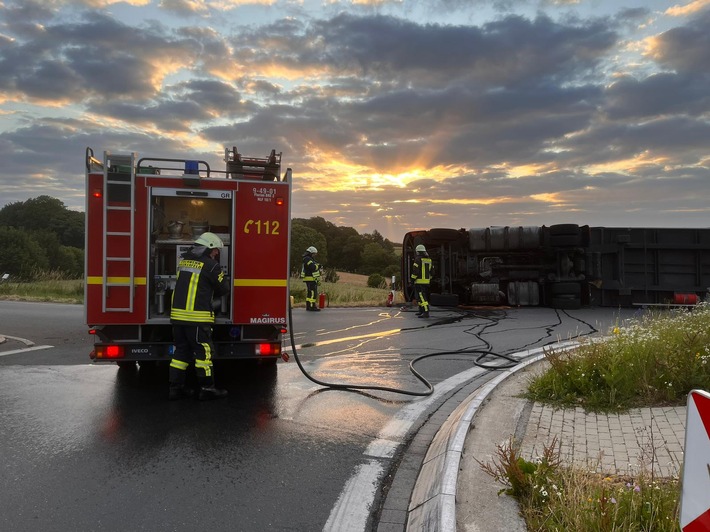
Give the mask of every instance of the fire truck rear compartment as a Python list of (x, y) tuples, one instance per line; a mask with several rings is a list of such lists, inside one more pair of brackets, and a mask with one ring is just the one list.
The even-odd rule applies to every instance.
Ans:
[[(234, 148), (225, 150), (226, 171), (213, 171), (205, 161), (151, 158), (137, 159), (136, 154), (120, 155), (104, 152), (103, 162), (94, 158), (92, 149), (87, 148), (87, 208), (86, 321), (96, 338), (91, 358), (96, 361), (115, 361), (121, 363), (171, 360), (173, 349), (170, 304), (180, 258), (203, 232), (210, 231), (218, 235), (224, 243), (219, 258), (224, 274), (232, 286), (232, 293), (212, 302), (215, 319), (213, 328), (214, 360), (247, 358), (274, 361), (280, 358), (288, 304), (288, 238), (290, 228), (291, 169), (281, 178), (280, 170), (281, 154), (273, 150), (267, 158), (243, 158)], [(253, 260), (258, 251), (271, 260), (266, 264)]]

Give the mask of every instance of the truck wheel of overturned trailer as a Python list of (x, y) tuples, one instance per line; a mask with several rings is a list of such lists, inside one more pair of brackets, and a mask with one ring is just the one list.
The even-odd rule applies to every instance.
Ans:
[(575, 224), (557, 224), (549, 226), (550, 235), (556, 236), (557, 235), (570, 235), (579, 234), (580, 230), (579, 225)]
[(460, 237), (460, 233), (458, 230), (447, 228), (435, 228), (427, 231), (427, 241), (436, 241), (441, 243), (445, 242), (449, 242), (456, 241)]
[(560, 309), (577, 309), (581, 308), (581, 291), (581, 283), (572, 281), (565, 281), (553, 283), (549, 285), (550, 307)]
[(459, 305), (459, 296), (456, 294), (446, 294), (432, 293), (429, 297), (429, 301), (430, 305), (434, 306), (445, 307), (455, 307)]
[(552, 297), (574, 297), (578, 298), (581, 297), (581, 284), (578, 282), (558, 282), (550, 285), (551, 287), (550, 289)]
[(581, 304), (581, 297), (563, 296), (557, 296), (551, 298), (551, 302), (550, 306), (556, 309), (569, 310), (580, 309), (582, 305)]
[(582, 233), (580, 227), (575, 224), (558, 224), (550, 226), (549, 231), (549, 244), (553, 247), (576, 247), (582, 245)]

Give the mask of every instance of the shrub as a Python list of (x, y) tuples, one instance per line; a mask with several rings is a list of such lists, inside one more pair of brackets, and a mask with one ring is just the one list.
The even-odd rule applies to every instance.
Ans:
[(377, 273), (373, 273), (368, 277), (367, 286), (371, 288), (387, 288), (387, 283), (385, 279), (382, 275)]
[(323, 275), (323, 281), (325, 282), (334, 283), (338, 282), (340, 278), (335, 269), (333, 268), (326, 268)]

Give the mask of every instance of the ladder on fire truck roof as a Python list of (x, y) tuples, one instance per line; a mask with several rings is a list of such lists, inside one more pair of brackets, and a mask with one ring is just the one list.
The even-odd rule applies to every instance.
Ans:
[[(133, 304), (135, 289), (134, 260), (135, 165), (136, 154), (124, 155), (113, 155), (105, 150), (103, 169), (104, 174), (103, 187), (104, 208), (103, 219), (103, 260), (102, 265), (103, 285), (102, 304), (103, 312), (133, 312)], [(111, 287), (125, 287), (128, 291), (127, 306), (107, 307), (109, 291)], [(122, 277), (108, 276), (109, 263), (128, 263), (129, 273), (128, 278)], [(118, 246), (114, 244), (109, 255), (109, 242), (111, 236), (120, 239), (128, 239), (128, 254), (116, 254), (117, 249), (126, 249), (125, 245)], [(116, 230), (115, 224), (121, 227), (121, 223), (117, 223), (121, 212), (128, 211), (128, 230)], [(115, 195), (122, 198), (130, 197), (128, 204), (116, 205), (110, 199)], [(109, 217), (114, 219), (113, 230), (109, 231)], [(109, 197), (109, 186), (114, 187)], [(127, 194), (119, 189), (128, 188)], [(113, 194), (117, 189), (121, 192)], [(125, 176), (120, 179), (118, 175)], [(130, 171), (126, 172), (129, 167)]]

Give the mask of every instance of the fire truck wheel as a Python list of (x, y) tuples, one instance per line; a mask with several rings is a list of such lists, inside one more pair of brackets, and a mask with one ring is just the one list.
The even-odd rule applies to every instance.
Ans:
[(117, 361), (116, 363), (120, 370), (127, 371), (135, 370), (136, 369), (136, 365), (135, 361)]
[(140, 361), (139, 360), (138, 365), (141, 371), (154, 371), (156, 370), (158, 366), (158, 362), (156, 361)]

